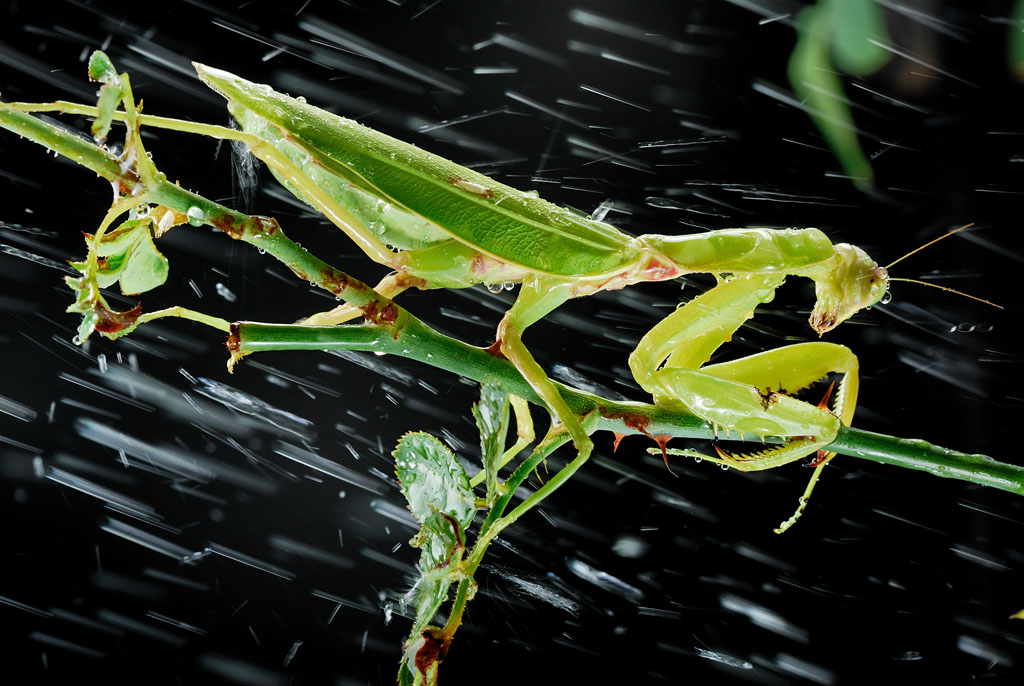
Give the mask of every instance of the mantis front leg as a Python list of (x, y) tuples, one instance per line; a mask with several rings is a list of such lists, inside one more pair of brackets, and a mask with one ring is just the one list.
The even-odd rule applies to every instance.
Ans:
[[(725, 431), (791, 439), (787, 443), (748, 455), (733, 456), (720, 452), (719, 458), (706, 458), (747, 472), (784, 465), (820, 450), (835, 438), (840, 423), (849, 425), (853, 417), (859, 384), (857, 358), (844, 346), (821, 342), (798, 344), (715, 365), (702, 366), (752, 313), (758, 304), (769, 301), (786, 276), (774, 274), (747, 274), (731, 278), (677, 310), (651, 330), (641, 341), (630, 357), (630, 366), (638, 383), (661, 404), (678, 403)], [(834, 401), (835, 413), (786, 395), (804, 388), (833, 372), (845, 374)], [(834, 455), (822, 452), (813, 479), (801, 500), (800, 510), (779, 529), (788, 528), (799, 515), (824, 464)]]

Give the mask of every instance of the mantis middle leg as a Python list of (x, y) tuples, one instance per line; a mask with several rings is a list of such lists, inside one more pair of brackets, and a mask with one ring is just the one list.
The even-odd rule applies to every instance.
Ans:
[(501, 351), (516, 367), (547, 406), (552, 415), (560, 422), (572, 440), (580, 456), (585, 460), (592, 451), (593, 444), (578, 418), (567, 406), (553, 383), (522, 342), (522, 335), (524, 330), (572, 297), (574, 283), (567, 281), (531, 275), (523, 280), (518, 298), (503, 318), (498, 328), (498, 342)]
[[(346, 303), (327, 311), (316, 313), (297, 322), (306, 325), (336, 325), (344, 323), (364, 315), (360, 309)], [(403, 273), (395, 272), (384, 277), (374, 288), (377, 293), (388, 298), (392, 298), (402, 293), (412, 285)]]

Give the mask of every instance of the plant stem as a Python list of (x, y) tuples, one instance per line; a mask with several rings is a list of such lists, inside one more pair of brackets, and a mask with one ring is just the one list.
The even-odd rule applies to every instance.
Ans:
[(540, 463), (557, 448), (570, 440), (565, 431), (545, 437), (526, 460), (518, 466), (501, 487), (503, 492), (486, 517), (471, 553), (465, 562), (464, 576), (459, 583), (449, 618), (442, 631), (444, 645), (448, 645), (460, 625), (473, 583), (473, 577), (490, 544), (501, 531), (550, 494), (570, 476), (585, 461), (577, 458), (575, 467), (571, 462), (543, 487), (529, 497), (504, 518), (500, 516), (521, 484)]
[[(286, 236), (274, 219), (237, 212), (168, 181), (156, 171), (144, 150), (131, 122), (136, 116), (134, 110), (116, 114), (115, 119), (128, 121), (131, 129), (125, 144), (136, 146), (139, 171), (122, 164), (120, 160), (101, 147), (22, 111), (26, 109), (45, 110), (47, 106), (34, 107), (30, 104), (0, 103), (0, 126), (53, 150), (90, 169), (113, 184), (116, 198), (121, 195), (131, 196), (139, 204), (148, 202), (162, 205), (190, 217), (201, 217), (203, 222), (274, 256), (301, 278), (315, 284), (362, 311), (373, 322), (401, 327), (400, 309), (367, 285), (317, 258)], [(64, 103), (55, 103), (52, 108), (62, 111), (86, 111), (94, 115), (95, 108)], [(232, 130), (216, 126), (227, 138)], [(188, 130), (187, 123), (182, 122), (183, 130)]]
[(142, 314), (137, 318), (137, 323), (140, 324), (157, 319), (167, 317), (174, 317), (186, 319), (198, 322), (219, 330), (226, 332), (230, 332), (230, 323), (226, 320), (199, 312), (179, 306), (170, 307)]
[[(496, 379), (509, 392), (536, 404), (542, 403), (511, 363), (488, 352), (443, 335), (402, 310), (408, 318), (401, 329), (370, 324), (338, 326), (311, 326), (242, 322), (231, 325), (239, 353), (276, 350), (354, 350), (393, 354), (413, 359), (477, 381)], [(837, 438), (827, 449), (840, 454), (927, 472), (933, 475), (961, 480), (1024, 495), (1024, 466), (1000, 462), (984, 455), (968, 454), (933, 445), (918, 439), (905, 439), (842, 426)], [(630, 401), (613, 401), (554, 382), (565, 402), (577, 415), (586, 418), (589, 431), (606, 430), (624, 434), (664, 435), (712, 440), (715, 434), (710, 424), (685, 411)], [(742, 440), (759, 441), (759, 436), (744, 436)]]

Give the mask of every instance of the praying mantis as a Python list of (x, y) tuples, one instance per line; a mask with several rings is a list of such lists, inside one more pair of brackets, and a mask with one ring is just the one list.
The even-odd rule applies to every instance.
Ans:
[[(200, 80), (224, 97), (240, 129), (149, 116), (136, 112), (127, 75), (117, 75), (101, 52), (93, 78), (104, 82), (99, 108), (60, 102), (47, 106), (0, 102), (0, 125), (31, 137), (30, 112), (57, 110), (95, 116), (103, 129), (113, 118), (128, 123), (129, 133), (120, 166), (135, 165), (151, 190), (142, 197), (124, 193), (115, 182), (115, 205), (92, 241), (97, 254), (112, 218), (142, 203), (159, 203), (184, 190), (172, 188), (154, 167), (137, 135), (141, 125), (243, 142), (293, 194), (323, 214), (374, 261), (393, 270), (373, 289), (387, 300), (410, 288), (431, 289), (520, 283), (518, 297), (499, 323), (492, 353), (508, 358), (542, 400), (553, 418), (550, 435), (567, 434), (577, 450), (574, 466), (586, 461), (593, 449), (586, 418), (575, 415), (522, 340), (526, 329), (569, 300), (648, 281), (666, 281), (691, 273), (713, 273), (719, 284), (671, 313), (644, 336), (628, 359), (635, 380), (659, 405), (684, 408), (726, 433), (780, 441), (775, 446), (736, 456), (721, 451), (709, 460), (744, 470), (769, 469), (818, 453), (815, 472), (795, 514), (777, 530), (786, 530), (799, 516), (822, 469), (833, 455), (823, 450), (853, 418), (859, 386), (857, 357), (845, 346), (819, 341), (791, 345), (720, 364), (706, 365), (711, 356), (791, 275), (814, 280), (817, 299), (809, 323), (820, 336), (886, 296), (890, 275), (857, 246), (832, 242), (818, 229), (735, 228), (682, 236), (651, 235), (631, 236), (606, 223), (587, 218), (362, 125), (224, 71), (195, 64)], [(305, 318), (310, 326), (336, 326), (360, 316), (394, 321), (387, 309), (372, 312), (350, 303)], [(196, 200), (186, 213), (163, 214), (159, 224), (202, 223), (229, 231), (242, 231), (239, 224), (217, 218)], [(844, 375), (831, 405), (806, 403), (788, 395), (834, 373)], [(147, 315), (112, 321), (102, 311), (92, 327), (114, 336)], [(243, 228), (269, 240), (276, 230), (276, 221), (262, 217)], [(531, 422), (524, 403), (513, 404), (519, 425)], [(46, 142), (68, 156), (73, 142)], [(202, 319), (179, 308), (173, 315)], [(226, 324), (207, 318), (206, 323), (225, 329)]]

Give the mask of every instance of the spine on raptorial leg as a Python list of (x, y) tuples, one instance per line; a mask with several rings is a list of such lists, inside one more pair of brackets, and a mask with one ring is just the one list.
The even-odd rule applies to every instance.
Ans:
[(651, 249), (675, 262), (684, 272), (726, 272), (739, 273), (772, 271), (786, 273), (826, 262), (834, 257), (835, 252), (831, 241), (819, 229), (725, 229), (706, 233), (677, 236), (648, 235), (638, 239)]

